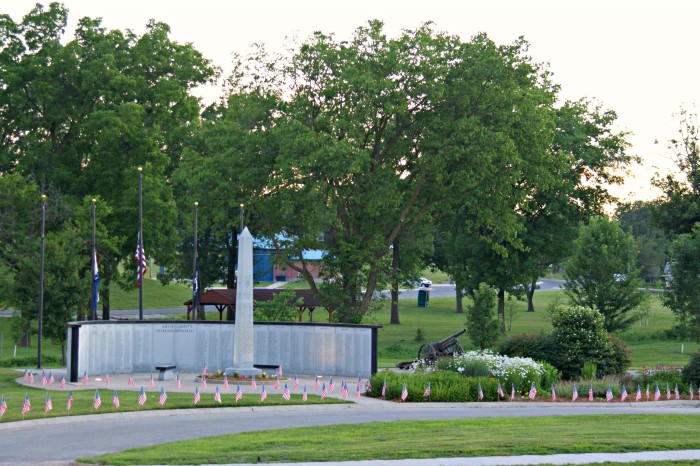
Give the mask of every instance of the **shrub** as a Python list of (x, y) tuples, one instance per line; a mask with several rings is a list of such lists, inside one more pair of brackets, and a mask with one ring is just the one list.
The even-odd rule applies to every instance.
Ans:
[(604, 318), (597, 310), (576, 306), (567, 306), (555, 310), (552, 315), (553, 330), (552, 335), (556, 342), (557, 351), (554, 357), (550, 362), (561, 370), (564, 377), (570, 379), (578, 377), (585, 361), (594, 361), (600, 370), (601, 363), (612, 357), (613, 352), (612, 345), (604, 328)]
[(467, 307), (467, 325), (468, 333), (473, 343), (482, 350), (493, 345), (497, 339), (499, 334), (499, 320), (496, 314), (496, 291), (485, 283), (480, 283), (478, 289), (475, 291), (472, 304)]
[(561, 372), (555, 367), (550, 364), (545, 362), (541, 364), (543, 368), (543, 373), (541, 377), (540, 386), (544, 388), (550, 387), (557, 384), (561, 378)]
[(608, 344), (601, 353), (601, 357), (598, 363), (598, 375), (600, 376), (625, 373), (631, 362), (631, 354), (622, 340), (613, 335), (608, 335)]
[[(381, 397), (382, 387), (385, 379), (387, 384), (386, 393), (386, 400), (400, 400), (403, 384), (406, 384), (408, 395), (406, 401), (413, 402), (435, 401), (440, 402), (471, 402), (478, 401), (478, 388), (480, 384), (484, 395), (483, 401), (494, 401), (498, 399), (497, 391), (498, 381), (491, 377), (466, 378), (453, 371), (438, 371), (425, 374), (421, 373), (398, 373), (390, 371), (376, 373), (371, 379), (372, 390), (367, 392), (367, 396), (376, 397)], [(429, 382), (431, 386), (430, 398), (423, 396)]]
[(700, 350), (692, 355), (687, 365), (683, 368), (682, 373), (682, 381), (687, 384), (693, 383), (696, 386), (700, 385)]
[(581, 379), (586, 380), (592, 380), (596, 379), (597, 371), (597, 366), (594, 362), (586, 361), (583, 365), (581, 372)]
[[(0, 367), (14, 367), (27, 368), (36, 367), (37, 363), (37, 359), (36, 356), (28, 356), (26, 357), (21, 357), (5, 359), (0, 359)], [(42, 364), (45, 366), (54, 366), (59, 367), (64, 365), (61, 357), (57, 357), (44, 355), (42, 357)]]
[(543, 361), (550, 362), (556, 360), (554, 356), (557, 350), (554, 338), (548, 334), (538, 335), (522, 334), (512, 336), (502, 340), (498, 347), (498, 353), (512, 357), (526, 357), (538, 361)]

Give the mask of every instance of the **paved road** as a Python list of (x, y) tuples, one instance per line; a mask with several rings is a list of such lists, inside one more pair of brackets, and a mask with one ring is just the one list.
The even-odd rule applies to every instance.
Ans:
[(578, 403), (440, 403), (402, 404), (367, 399), (367, 402), (350, 405), (321, 405), (277, 407), (232, 408), (135, 412), (32, 420), (0, 425), (0, 437), (4, 446), (0, 464), (37, 464), (58, 465), (69, 464), (77, 457), (94, 455), (167, 442), (225, 434), (270, 429), (364, 423), (378, 421), (498, 417), (524, 417), (556, 415), (627, 414), (667, 414), (671, 413), (700, 415), (700, 402), (648, 402), (640, 405), (619, 403), (590, 406)]

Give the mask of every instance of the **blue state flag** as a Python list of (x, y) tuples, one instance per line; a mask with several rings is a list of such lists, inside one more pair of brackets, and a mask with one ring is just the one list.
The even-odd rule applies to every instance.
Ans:
[(98, 270), (98, 266), (97, 257), (96, 251), (93, 251), (92, 277), (93, 283), (93, 309), (97, 310), (99, 299), (99, 292), (100, 278)]

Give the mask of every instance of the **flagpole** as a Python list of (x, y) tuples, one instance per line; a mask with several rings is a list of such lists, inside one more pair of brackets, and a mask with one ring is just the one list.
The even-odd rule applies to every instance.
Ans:
[(44, 275), (44, 264), (45, 242), (45, 221), (46, 203), (47, 195), (41, 194), (41, 210), (42, 214), (41, 221), (40, 252), (40, 269), (39, 286), (38, 309), (38, 322), (37, 345), (37, 368), (41, 370), (42, 352), (43, 315)]
[(96, 269), (96, 236), (95, 232), (96, 220), (96, 200), (94, 197), (92, 200), (92, 250), (91, 265), (92, 287), (92, 301), (91, 305), (92, 309), (92, 313), (91, 320), (97, 320), (97, 311), (96, 292), (94, 280), (95, 280), (94, 273)]
[(142, 167), (138, 167), (138, 171), (139, 175), (138, 180), (139, 210), (139, 233), (138, 244), (139, 252), (138, 269), (139, 291), (139, 320), (143, 320), (143, 255), (143, 236), (142, 221), (143, 223), (142, 202)]
[[(193, 242), (193, 280), (196, 281), (198, 280), (197, 271), (198, 241), (197, 234), (198, 206), (198, 202), (194, 201), (194, 206)], [(193, 295), (193, 314), (199, 321), (200, 317), (199, 301), (196, 296)], [(197, 293), (199, 293), (198, 287), (198, 283), (193, 283), (193, 289), (197, 290)]]

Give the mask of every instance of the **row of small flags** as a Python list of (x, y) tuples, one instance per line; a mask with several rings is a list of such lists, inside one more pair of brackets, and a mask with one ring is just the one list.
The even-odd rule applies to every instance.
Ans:
[[(94, 395), (92, 408), (96, 410), (100, 408), (101, 404), (101, 398), (97, 388)], [(147, 402), (147, 395), (143, 387), (141, 387), (138, 399), (138, 404), (142, 406)], [(31, 404), (28, 393), (25, 398), (22, 410), (23, 415), (31, 411)], [(321, 396), (323, 400), (328, 394), (333, 392), (333, 385), (331, 380), (328, 389), (323, 382)], [(8, 408), (3, 394), (0, 400), (0, 418), (5, 414)], [(49, 392), (46, 395), (45, 414), (54, 409)], [(341, 392), (343, 399), (348, 399), (348, 387), (346, 381), (341, 381)], [(167, 393), (164, 387), (161, 387), (159, 402), (161, 406), (165, 405), (167, 398)], [(291, 399), (291, 392), (286, 382), (282, 394), (282, 398), (288, 401)], [(195, 405), (199, 403), (201, 398), (199, 387), (195, 387), (193, 402)], [(113, 395), (113, 405), (116, 409), (120, 409), (120, 401), (116, 389)], [(69, 412), (73, 403), (73, 392), (70, 390), (67, 400), (66, 408)], [(215, 402), (222, 403), (221, 393), (218, 386), (215, 388), (214, 399)], [(240, 385), (238, 383), (235, 396), (235, 401), (238, 402), (242, 399), (242, 393)], [(260, 400), (265, 402), (267, 395), (264, 382), (261, 387)], [(307, 401), (307, 388), (304, 384), (302, 396), (302, 401)], [(358, 384), (356, 392), (356, 398), (360, 399), (361, 394), (360, 390), (361, 386), (361, 380)]]
[[(534, 400), (537, 395), (537, 390), (533, 382), (528, 393), (528, 398)], [(404, 402), (408, 397), (408, 390), (405, 382), (402, 388), (400, 399)], [(653, 400), (657, 401), (662, 398), (661, 391), (657, 382), (654, 393)], [(606, 394), (606, 400), (609, 402), (614, 400), (613, 390), (611, 385), (609, 385)], [(623, 384), (620, 399), (621, 403), (628, 399), (628, 392)], [(642, 386), (638, 385), (635, 397), (635, 401), (640, 401), (643, 399), (641, 387)], [(478, 383), (477, 394), (479, 400), (483, 400), (484, 393), (480, 383)], [(499, 382), (497, 390), (498, 398), (505, 398), (504, 390)], [(572, 401), (578, 400), (578, 390), (575, 383), (572, 390)], [(429, 381), (422, 396), (425, 397), (430, 397), (431, 391), (431, 385)], [(676, 400), (680, 400), (680, 393), (677, 383), (673, 392), (673, 396)], [(557, 401), (557, 396), (555, 386), (551, 386), (551, 397), (552, 401)], [(510, 401), (515, 401), (516, 395), (516, 391), (513, 383), (510, 395)], [(593, 387), (591, 385), (588, 392), (588, 400), (593, 402), (594, 398)], [(386, 398), (387, 383), (385, 378), (381, 392), (382, 397)], [(670, 386), (671, 385), (667, 384), (666, 391), (666, 399), (670, 400), (672, 397)], [(689, 395), (690, 401), (694, 399), (693, 385), (689, 384)], [(650, 390), (648, 384), (645, 391), (645, 397), (647, 401), (650, 400)], [(697, 389), (697, 394), (699, 400), (700, 398), (700, 384)], [(371, 391), (371, 385), (368, 380), (368, 386), (366, 390)]]

